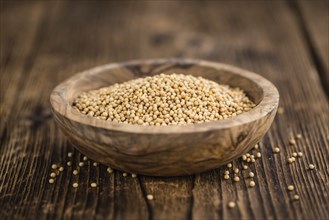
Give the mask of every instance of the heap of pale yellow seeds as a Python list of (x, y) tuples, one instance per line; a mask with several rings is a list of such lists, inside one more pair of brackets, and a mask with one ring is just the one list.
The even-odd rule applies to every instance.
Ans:
[(134, 79), (120, 84), (116, 84), (96, 90), (85, 92), (76, 98), (72, 106), (81, 113), (101, 119), (116, 122), (143, 125), (181, 125), (220, 120), (229, 118), (251, 110), (255, 105), (240, 88), (232, 88), (227, 85), (222, 85), (210, 80), (205, 79), (201, 77), (195, 77), (190, 75), (176, 74), (167, 75), (161, 74), (150, 77)]

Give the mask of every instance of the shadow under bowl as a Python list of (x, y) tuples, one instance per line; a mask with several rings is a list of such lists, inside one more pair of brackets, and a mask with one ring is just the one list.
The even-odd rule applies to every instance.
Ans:
[[(279, 94), (275, 86), (269, 81), (257, 74), (228, 65), (200, 60), (182, 59), (161, 59), (108, 64), (84, 71), (70, 78), (59, 85), (52, 92), (50, 100), (55, 121), (67, 137), (77, 149), (91, 159), (117, 169), (127, 172), (155, 176), (175, 176), (193, 174), (216, 168), (246, 153), (262, 138), (269, 128), (274, 118), (279, 102)], [(188, 74), (206, 78), (222, 84), (227, 84), (233, 87), (240, 87), (257, 106), (250, 111), (225, 120), (180, 126), (143, 126), (119, 123), (102, 120), (83, 114), (72, 108), (73, 100), (83, 92), (103, 87), (137, 78), (155, 75), (161, 73), (169, 74), (173, 73)]]

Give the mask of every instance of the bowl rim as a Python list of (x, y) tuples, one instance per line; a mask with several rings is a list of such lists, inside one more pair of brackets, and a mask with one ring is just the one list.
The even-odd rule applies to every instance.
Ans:
[[(111, 63), (94, 67), (78, 73), (69, 78), (58, 85), (54, 88), (50, 96), (50, 101), (53, 113), (56, 112), (67, 119), (87, 126), (91, 126), (108, 130), (133, 133), (156, 134), (189, 133), (203, 132), (212, 130), (225, 129), (233, 127), (240, 126), (259, 120), (277, 109), (279, 102), (279, 93), (277, 89), (270, 81), (259, 75), (253, 72), (230, 65), (216, 62), (195, 59), (179, 58), (165, 58), (161, 59), (135, 60), (125, 62), (115, 63)], [(67, 99), (67, 94), (66, 92), (69, 87), (74, 86), (74, 82), (79, 79), (88, 75), (88, 77), (112, 69), (124, 66), (145, 64), (149, 65), (154, 64), (166, 64), (164, 63), (193, 64), (203, 66), (212, 67), (216, 69), (222, 69), (233, 74), (238, 75), (254, 82), (263, 90), (263, 99), (251, 110), (228, 119), (208, 122), (185, 125), (155, 126), (150, 126), (127, 124), (103, 120), (83, 114), (74, 109)], [(65, 106), (58, 104), (59, 103), (65, 103)]]

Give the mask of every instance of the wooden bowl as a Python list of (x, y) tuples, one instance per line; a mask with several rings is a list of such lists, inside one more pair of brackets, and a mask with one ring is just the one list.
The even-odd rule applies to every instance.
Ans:
[[(259, 141), (269, 128), (274, 118), (278, 106), (279, 96), (277, 89), (273, 84), (261, 76), (254, 73), (224, 64), (199, 60), (181, 59), (158, 59), (156, 60), (137, 61), (109, 64), (84, 71), (70, 78), (56, 87), (53, 91), (50, 98), (54, 118), (64, 133), (77, 149), (91, 159), (126, 172), (156, 176), (176, 176), (197, 173), (218, 167), (240, 156), (248, 151)], [(82, 92), (107, 86), (136, 78), (159, 74), (179, 73), (200, 76), (220, 83), (242, 88), (257, 106), (250, 111), (226, 120), (181, 126), (148, 126), (132, 125), (106, 121), (85, 115), (72, 108), (72, 101)]]

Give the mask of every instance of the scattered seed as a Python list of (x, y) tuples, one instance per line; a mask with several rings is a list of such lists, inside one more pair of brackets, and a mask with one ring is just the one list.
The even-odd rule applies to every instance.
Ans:
[(88, 159), (85, 155), (83, 158), (83, 161), (87, 161)]
[(73, 153), (72, 152), (68, 152), (68, 157), (72, 157), (73, 155)]
[(289, 191), (293, 191), (294, 190), (294, 186), (293, 185), (289, 185), (288, 188)]
[(288, 158), (288, 163), (291, 164), (294, 162), (293, 158)]
[(242, 160), (245, 161), (247, 160), (247, 156), (246, 155), (242, 155)]
[(252, 187), (256, 186), (255, 185), (255, 182), (253, 180), (249, 182), (249, 186)]
[(125, 177), (127, 176), (127, 173), (124, 172), (122, 175)]
[(302, 137), (302, 136), (299, 132), (296, 136), (297, 139), (301, 139)]
[(251, 160), (250, 158), (247, 158), (247, 161), (248, 163), (252, 161)]
[(234, 169), (234, 173), (237, 173), (235, 174), (239, 173), (239, 169), (237, 168), (236, 168)]
[(225, 180), (227, 180), (231, 177), (227, 174), (225, 174), (224, 177)]
[(297, 194), (293, 196), (293, 199), (296, 201), (298, 201), (300, 197), (299, 198), (299, 194), (298, 196)]
[(59, 171), (61, 172), (64, 171), (64, 167), (59, 167)]
[(58, 166), (56, 164), (52, 164), (51, 168), (53, 169), (57, 169)]
[(113, 169), (109, 167), (107, 169), (108, 174), (109, 173), (113, 173)]
[(136, 178), (137, 176), (137, 175), (133, 173), (132, 175), (131, 173), (132, 178)]
[(250, 153), (247, 153), (246, 156), (249, 157), (251, 156)]
[(289, 144), (291, 145), (295, 145), (296, 143), (295, 139), (291, 138), (293, 139), (290, 139)]
[(243, 165), (242, 167), (245, 171), (246, 169), (247, 171), (248, 167), (247, 165)]
[(279, 147), (275, 147), (274, 149), (274, 153), (279, 153), (280, 152), (280, 148)]
[(303, 157), (303, 153), (301, 152), (299, 152), (297, 153), (298, 157)]
[(54, 178), (55, 176), (56, 178), (56, 173), (52, 172), (50, 175), (50, 177)]
[(253, 147), (256, 149), (260, 148), (259, 147), (259, 145), (257, 144)]
[(236, 203), (231, 201), (231, 202), (228, 203), (228, 207), (230, 208), (234, 208), (236, 205)]
[(309, 164), (309, 169), (312, 170), (316, 167), (312, 164)]
[(255, 159), (253, 157), (251, 160), (251, 163), (254, 163), (255, 161)]
[(77, 188), (78, 187), (78, 183), (74, 183), (71, 185), (75, 188)]
[(93, 182), (92, 184), (91, 182), (91, 187), (93, 188), (97, 187), (97, 183)]
[(295, 152), (293, 152), (292, 156), (295, 157), (297, 157), (297, 153)]
[(235, 182), (239, 182), (240, 180), (241, 179), (237, 176), (235, 176), (234, 179)]
[(155, 197), (151, 194), (148, 194), (147, 197), (148, 200), (153, 200), (154, 198)]
[(259, 152), (257, 152), (256, 156), (257, 158), (261, 158), (261, 153)]
[(84, 162), (79, 162), (78, 166), (79, 164), (79, 167), (83, 167), (84, 166)]
[(98, 165), (98, 163), (97, 162), (93, 162), (93, 166), (97, 167)]
[(224, 171), (224, 174), (228, 175), (230, 173), (229, 170), (225, 170), (227, 171)]
[(249, 172), (249, 177), (252, 177), (250, 178), (254, 177), (254, 173), (253, 172)]
[(227, 166), (229, 168), (233, 167), (232, 166), (232, 163), (228, 163)]
[(49, 181), (50, 184), (53, 184), (55, 180), (52, 178), (50, 178)]
[(72, 164), (71, 160), (70, 162), (69, 160), (67, 163), (67, 167), (68, 165), (70, 167)]
[(78, 175), (79, 171), (77, 170), (73, 170), (73, 173), (74, 175)]

